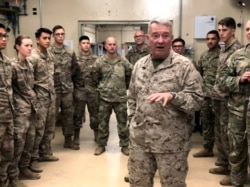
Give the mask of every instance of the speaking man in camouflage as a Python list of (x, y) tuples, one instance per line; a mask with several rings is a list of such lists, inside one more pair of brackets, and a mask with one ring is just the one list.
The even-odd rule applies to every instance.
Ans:
[(246, 34), (249, 44), (245, 47), (233, 53), (227, 61), (225, 67), (224, 65), (219, 74), (221, 81), (221, 87), (229, 93), (228, 103), (229, 115), (228, 130), (228, 134), (230, 149), (229, 155), (230, 175), (230, 184), (237, 187), (243, 187), (245, 182), (247, 181), (248, 169), (248, 154), (247, 133), (246, 126), (247, 108), (249, 100), (250, 92), (250, 19), (246, 25)]
[(75, 127), (74, 134), (74, 141), (73, 139), (74, 146), (80, 149), (79, 144), (80, 128), (82, 128), (82, 123), (85, 122), (85, 109), (87, 104), (89, 115), (90, 123), (90, 127), (94, 133), (94, 140), (97, 140), (99, 120), (98, 122), (98, 94), (96, 90), (97, 86), (93, 78), (91, 73), (93, 65), (98, 56), (91, 54), (91, 47), (90, 40), (88, 36), (83, 35), (79, 39), (79, 45), (81, 50), (77, 58), (77, 63), (78, 67), (76, 73), (73, 80), (74, 84), (74, 129)]
[[(226, 63), (227, 59), (231, 56), (233, 52), (242, 47), (240, 43), (235, 37), (236, 23), (234, 19), (230, 17), (222, 18), (218, 23), (218, 30), (220, 37), (220, 41), (225, 43), (225, 47), (221, 51), (219, 58), (219, 61), (216, 75), (216, 79), (215, 84), (212, 91), (212, 97), (214, 101), (214, 106), (215, 118), (219, 121), (219, 125), (215, 127), (215, 135), (216, 143), (218, 151), (218, 156), (217, 160), (215, 164), (220, 167), (208, 169), (211, 174), (219, 174), (226, 175), (230, 173), (229, 168), (228, 158), (229, 150), (229, 146), (227, 130), (229, 114), (227, 105), (228, 99), (228, 93), (223, 91), (220, 85), (219, 73)], [(221, 180), (219, 184), (225, 185), (230, 183), (230, 178), (226, 176), (226, 177)]]
[(216, 74), (220, 51), (219, 40), (219, 35), (218, 31), (214, 30), (212, 30), (207, 33), (206, 39), (206, 43), (208, 48), (201, 56), (198, 62), (197, 68), (201, 75), (203, 79), (204, 102), (203, 103), (201, 110), (201, 116), (203, 140), (204, 140), (203, 145), (203, 149), (192, 155), (195, 157), (212, 157), (214, 156), (213, 149), (215, 136), (214, 135), (214, 128), (215, 118), (214, 113), (212, 109), (212, 102), (211, 93), (215, 82), (215, 78)]
[(60, 159), (53, 155), (52, 146), (51, 144), (55, 134), (55, 99), (54, 78), (53, 80), (54, 72), (54, 58), (52, 54), (47, 50), (50, 45), (51, 37), (52, 32), (46, 28), (39, 28), (35, 33), (37, 48), (32, 49), (32, 56), (28, 59), (32, 62), (34, 70), (34, 80), (35, 78), (34, 86), (34, 90), (36, 94), (37, 98), (37, 113), (36, 134), (32, 156), (32, 160), (31, 167), (40, 170), (39, 165), (37, 161), (57, 161)]
[(199, 73), (189, 59), (170, 50), (173, 37), (172, 32), (172, 22), (162, 18), (155, 18), (150, 22), (148, 38), (151, 50), (151, 54), (140, 59), (135, 65), (133, 70), (129, 88), (128, 101), (130, 127), (130, 150), (128, 166), (130, 177), (130, 187), (153, 186), (153, 179), (157, 169), (158, 170), (162, 187), (186, 187), (185, 179), (187, 175), (188, 167), (187, 159), (190, 148), (189, 141), (191, 134), (191, 121), (193, 112), (200, 109), (203, 99), (202, 84), (201, 86), (202, 79)]
[(32, 64), (25, 58), (31, 55), (32, 47), (33, 46), (32, 41), (29, 36), (19, 35), (15, 40), (14, 48), (16, 49), (17, 53), (17, 58), (12, 61), (13, 72), (12, 81), (14, 104), (15, 111), (14, 112), (14, 158), (9, 173), (11, 177), (10, 183), (10, 187), (26, 187), (19, 179), (33, 180), (41, 178), (38, 173), (31, 171), (33, 170), (30, 166), (31, 158), (31, 154), (33, 149), (35, 136), (35, 123), (34, 121), (36, 117), (36, 94), (33, 89), (34, 87), (34, 72)]
[(127, 90), (129, 83), (130, 78), (133, 65), (126, 60), (121, 57), (117, 52), (117, 43), (115, 37), (108, 37), (105, 41), (106, 54), (98, 58), (94, 63), (92, 72), (95, 80), (98, 85), (97, 90), (99, 93), (99, 111), (98, 116), (99, 122), (98, 133), (98, 137), (97, 142), (98, 146), (95, 150), (94, 154), (98, 155), (102, 154), (105, 150), (109, 136), (109, 120), (113, 109), (116, 115), (118, 134), (120, 139), (119, 144), (121, 148), (122, 154), (129, 155), (128, 144), (128, 139), (127, 112)]
[(144, 56), (148, 55), (150, 53), (150, 49), (148, 45), (145, 42), (146, 37), (144, 33), (145, 32), (141, 30), (137, 30), (134, 35), (134, 38), (135, 44), (128, 52), (126, 56), (127, 60), (134, 65), (138, 60)]
[(0, 187), (7, 187), (6, 182), (8, 179), (7, 171), (12, 161), (13, 157), (14, 150), (13, 131), (13, 95), (11, 82), (12, 78), (12, 67), (8, 57), (1, 52), (6, 48), (8, 36), (6, 30), (5, 26), (0, 22), (0, 103), (1, 101), (0, 108)]
[(60, 111), (60, 115), (62, 123), (62, 127), (64, 138), (65, 136), (64, 148), (69, 148), (74, 150), (79, 149), (74, 146), (72, 141), (73, 131), (74, 130), (73, 125), (73, 83), (72, 79), (76, 66), (76, 56), (74, 52), (71, 48), (63, 44), (65, 37), (65, 31), (63, 27), (59, 25), (55, 25), (53, 29), (53, 33), (54, 41), (53, 45), (48, 49), (55, 57), (54, 63), (55, 71), (54, 76), (54, 80), (56, 96), (56, 121), (59, 115), (59, 109)]

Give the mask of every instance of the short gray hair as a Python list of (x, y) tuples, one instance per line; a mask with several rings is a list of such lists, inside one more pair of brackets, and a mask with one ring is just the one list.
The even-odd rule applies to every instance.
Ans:
[(154, 18), (150, 21), (150, 22), (148, 26), (148, 30), (150, 31), (150, 26), (154, 23), (165, 25), (171, 28), (172, 31), (173, 25), (172, 21), (166, 18), (160, 17), (156, 17)]

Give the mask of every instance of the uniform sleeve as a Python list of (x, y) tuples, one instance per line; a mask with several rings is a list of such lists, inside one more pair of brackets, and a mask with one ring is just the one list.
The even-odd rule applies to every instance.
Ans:
[(130, 62), (129, 64), (129, 61), (125, 60), (125, 74), (126, 88), (128, 89), (130, 83), (132, 71), (133, 70), (133, 66)]

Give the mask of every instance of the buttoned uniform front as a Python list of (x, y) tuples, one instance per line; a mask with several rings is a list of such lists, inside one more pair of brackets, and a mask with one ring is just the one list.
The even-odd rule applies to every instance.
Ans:
[(213, 105), (211, 95), (215, 81), (219, 58), (220, 51), (220, 47), (218, 46), (215, 50), (215, 51), (206, 50), (201, 56), (198, 62), (197, 68), (201, 75), (203, 79), (203, 83), (204, 101), (201, 110), (201, 116), (203, 135), (203, 147), (206, 149), (213, 149), (215, 137), (214, 132), (214, 125), (218, 126), (219, 124), (220, 123), (216, 120), (215, 122), (215, 115), (213, 109)]
[(5, 183), (5, 182), (7, 178), (7, 170), (12, 162), (14, 150), (13, 131), (13, 113), (14, 109), (13, 104), (13, 100), (12, 79), (12, 67), (9, 58), (6, 56), (0, 51), (0, 104), (1, 102), (0, 109), (0, 180), (1, 184)]
[(33, 89), (34, 87), (34, 70), (32, 64), (27, 60), (21, 61), (23, 62), (17, 60), (19, 59), (15, 59), (11, 62), (13, 70), (12, 82), (14, 102), (14, 110), (15, 108), (14, 117), (14, 152), (13, 167), (9, 172), (12, 176), (12, 178), (17, 177), (19, 172), (18, 168), (28, 167), (30, 163), (31, 159), (31, 153), (33, 149), (35, 137), (36, 110), (36, 94)]
[(109, 120), (113, 108), (116, 115), (117, 120), (118, 124), (117, 124), (119, 139), (120, 139), (119, 144), (122, 148), (128, 146), (128, 138), (127, 115), (127, 90), (129, 83), (130, 78), (133, 67), (133, 65), (126, 60), (117, 54), (117, 57), (113, 59), (108, 59), (105, 55), (100, 57), (96, 60), (94, 64), (92, 73), (97, 85), (98, 85), (97, 90), (99, 94), (99, 110), (98, 117), (99, 121), (98, 145), (103, 147), (107, 145), (109, 134)]
[(47, 50), (50, 51), (54, 56), (54, 71), (55, 69), (54, 78), (54, 83), (56, 95), (56, 120), (58, 119), (59, 115), (59, 109), (60, 111), (60, 118), (61, 116), (63, 134), (65, 137), (68, 136), (72, 136), (73, 134), (73, 87), (74, 89), (73, 81), (72, 79), (75, 73), (76, 65), (76, 56), (73, 50), (69, 47), (65, 45), (64, 44), (62, 48), (56, 48), (54, 44)]
[(229, 145), (227, 131), (229, 113), (227, 105), (228, 99), (228, 93), (223, 91), (220, 81), (219, 74), (222, 68), (225, 66), (226, 62), (231, 55), (238, 49), (242, 48), (243, 47), (241, 43), (237, 40), (235, 40), (227, 46), (221, 50), (219, 58), (219, 62), (216, 74), (216, 79), (211, 95), (214, 101), (214, 106), (215, 119), (216, 117), (219, 122), (219, 126), (215, 126), (215, 131), (216, 141), (217, 139), (216, 144), (218, 151), (218, 160), (220, 160), (220, 164), (225, 168), (228, 168), (228, 163)]
[(89, 115), (90, 123), (90, 127), (93, 131), (98, 130), (98, 122), (99, 124), (98, 117), (98, 92), (96, 91), (97, 85), (91, 73), (92, 71), (93, 65), (95, 61), (98, 57), (95, 55), (90, 53), (86, 55), (81, 52), (80, 52), (77, 58), (77, 63), (78, 69), (77, 67), (76, 73), (73, 79), (74, 85), (74, 127), (76, 128), (80, 128), (82, 127), (82, 123), (85, 122), (85, 109), (87, 104)]
[[(130, 180), (131, 186), (151, 186), (156, 169), (160, 172), (162, 187), (171, 186), (185, 186), (185, 180), (188, 168), (187, 163), (187, 158), (190, 147), (189, 141), (191, 134), (191, 121), (193, 112), (200, 109), (203, 99), (202, 84), (202, 79), (190, 60), (176, 53), (171, 50), (169, 55), (160, 65), (155, 68), (153, 66), (151, 56), (147, 55), (139, 60), (134, 67), (129, 88), (128, 103), (130, 126), (130, 148), (131, 148), (128, 166), (130, 175)], [(164, 92), (176, 92), (176, 97), (164, 107), (161, 102), (150, 103), (146, 98), (153, 93), (162, 93)], [(156, 160), (137, 161), (144, 160), (144, 155), (148, 155), (147, 159), (151, 158)], [(141, 173), (141, 176), (135, 176), (135, 173)], [(142, 165), (135, 165), (142, 162)]]
[(229, 117), (228, 130), (229, 143), (230, 147), (229, 157), (229, 161), (231, 173), (230, 172), (231, 183), (234, 185), (243, 185), (247, 181), (248, 167), (248, 156), (247, 133), (247, 128), (246, 124), (247, 114), (249, 112), (248, 105), (250, 93), (250, 86), (249, 82), (240, 82), (241, 75), (245, 72), (250, 70), (250, 43), (247, 46), (233, 53), (227, 61), (225, 66), (221, 70), (220, 74), (221, 86), (227, 92), (229, 96), (228, 101)]
[(51, 145), (53, 139), (55, 134), (55, 100), (56, 98), (54, 84), (54, 62), (53, 64), (54, 59), (53, 55), (47, 51), (43, 54), (38, 48), (32, 49), (32, 54), (28, 58), (32, 64), (34, 69), (34, 90), (36, 94), (37, 98), (37, 114), (36, 129), (36, 133), (33, 151), (32, 155), (32, 159), (35, 160), (39, 159), (39, 155), (41, 157), (44, 155), (52, 155), (53, 153)]

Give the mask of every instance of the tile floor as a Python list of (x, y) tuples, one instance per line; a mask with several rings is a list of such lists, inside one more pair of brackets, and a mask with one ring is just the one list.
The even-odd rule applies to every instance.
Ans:
[[(106, 152), (99, 156), (94, 156), (93, 154), (96, 144), (93, 140), (93, 134), (88, 125), (88, 118), (81, 132), (81, 141), (80, 150), (78, 151), (62, 148), (63, 138), (60, 127), (57, 127), (56, 136), (53, 142), (54, 154), (61, 159), (57, 162), (43, 162), (41, 165), (44, 170), (40, 180), (29, 180), (22, 181), (29, 187), (129, 187), (128, 183), (124, 182), (124, 177), (127, 172), (127, 161), (128, 157), (122, 154), (118, 145), (118, 139), (116, 127), (116, 121), (113, 113), (110, 122), (110, 139), (106, 148)], [(215, 158), (193, 158), (192, 154), (201, 148), (202, 144), (202, 136), (195, 132), (191, 137), (192, 147), (189, 157), (189, 170), (187, 178), (187, 187), (221, 187), (218, 181), (224, 177), (222, 176), (209, 174), (207, 170), (211, 167), (214, 167)], [(159, 177), (156, 174), (154, 187), (160, 187)]]

